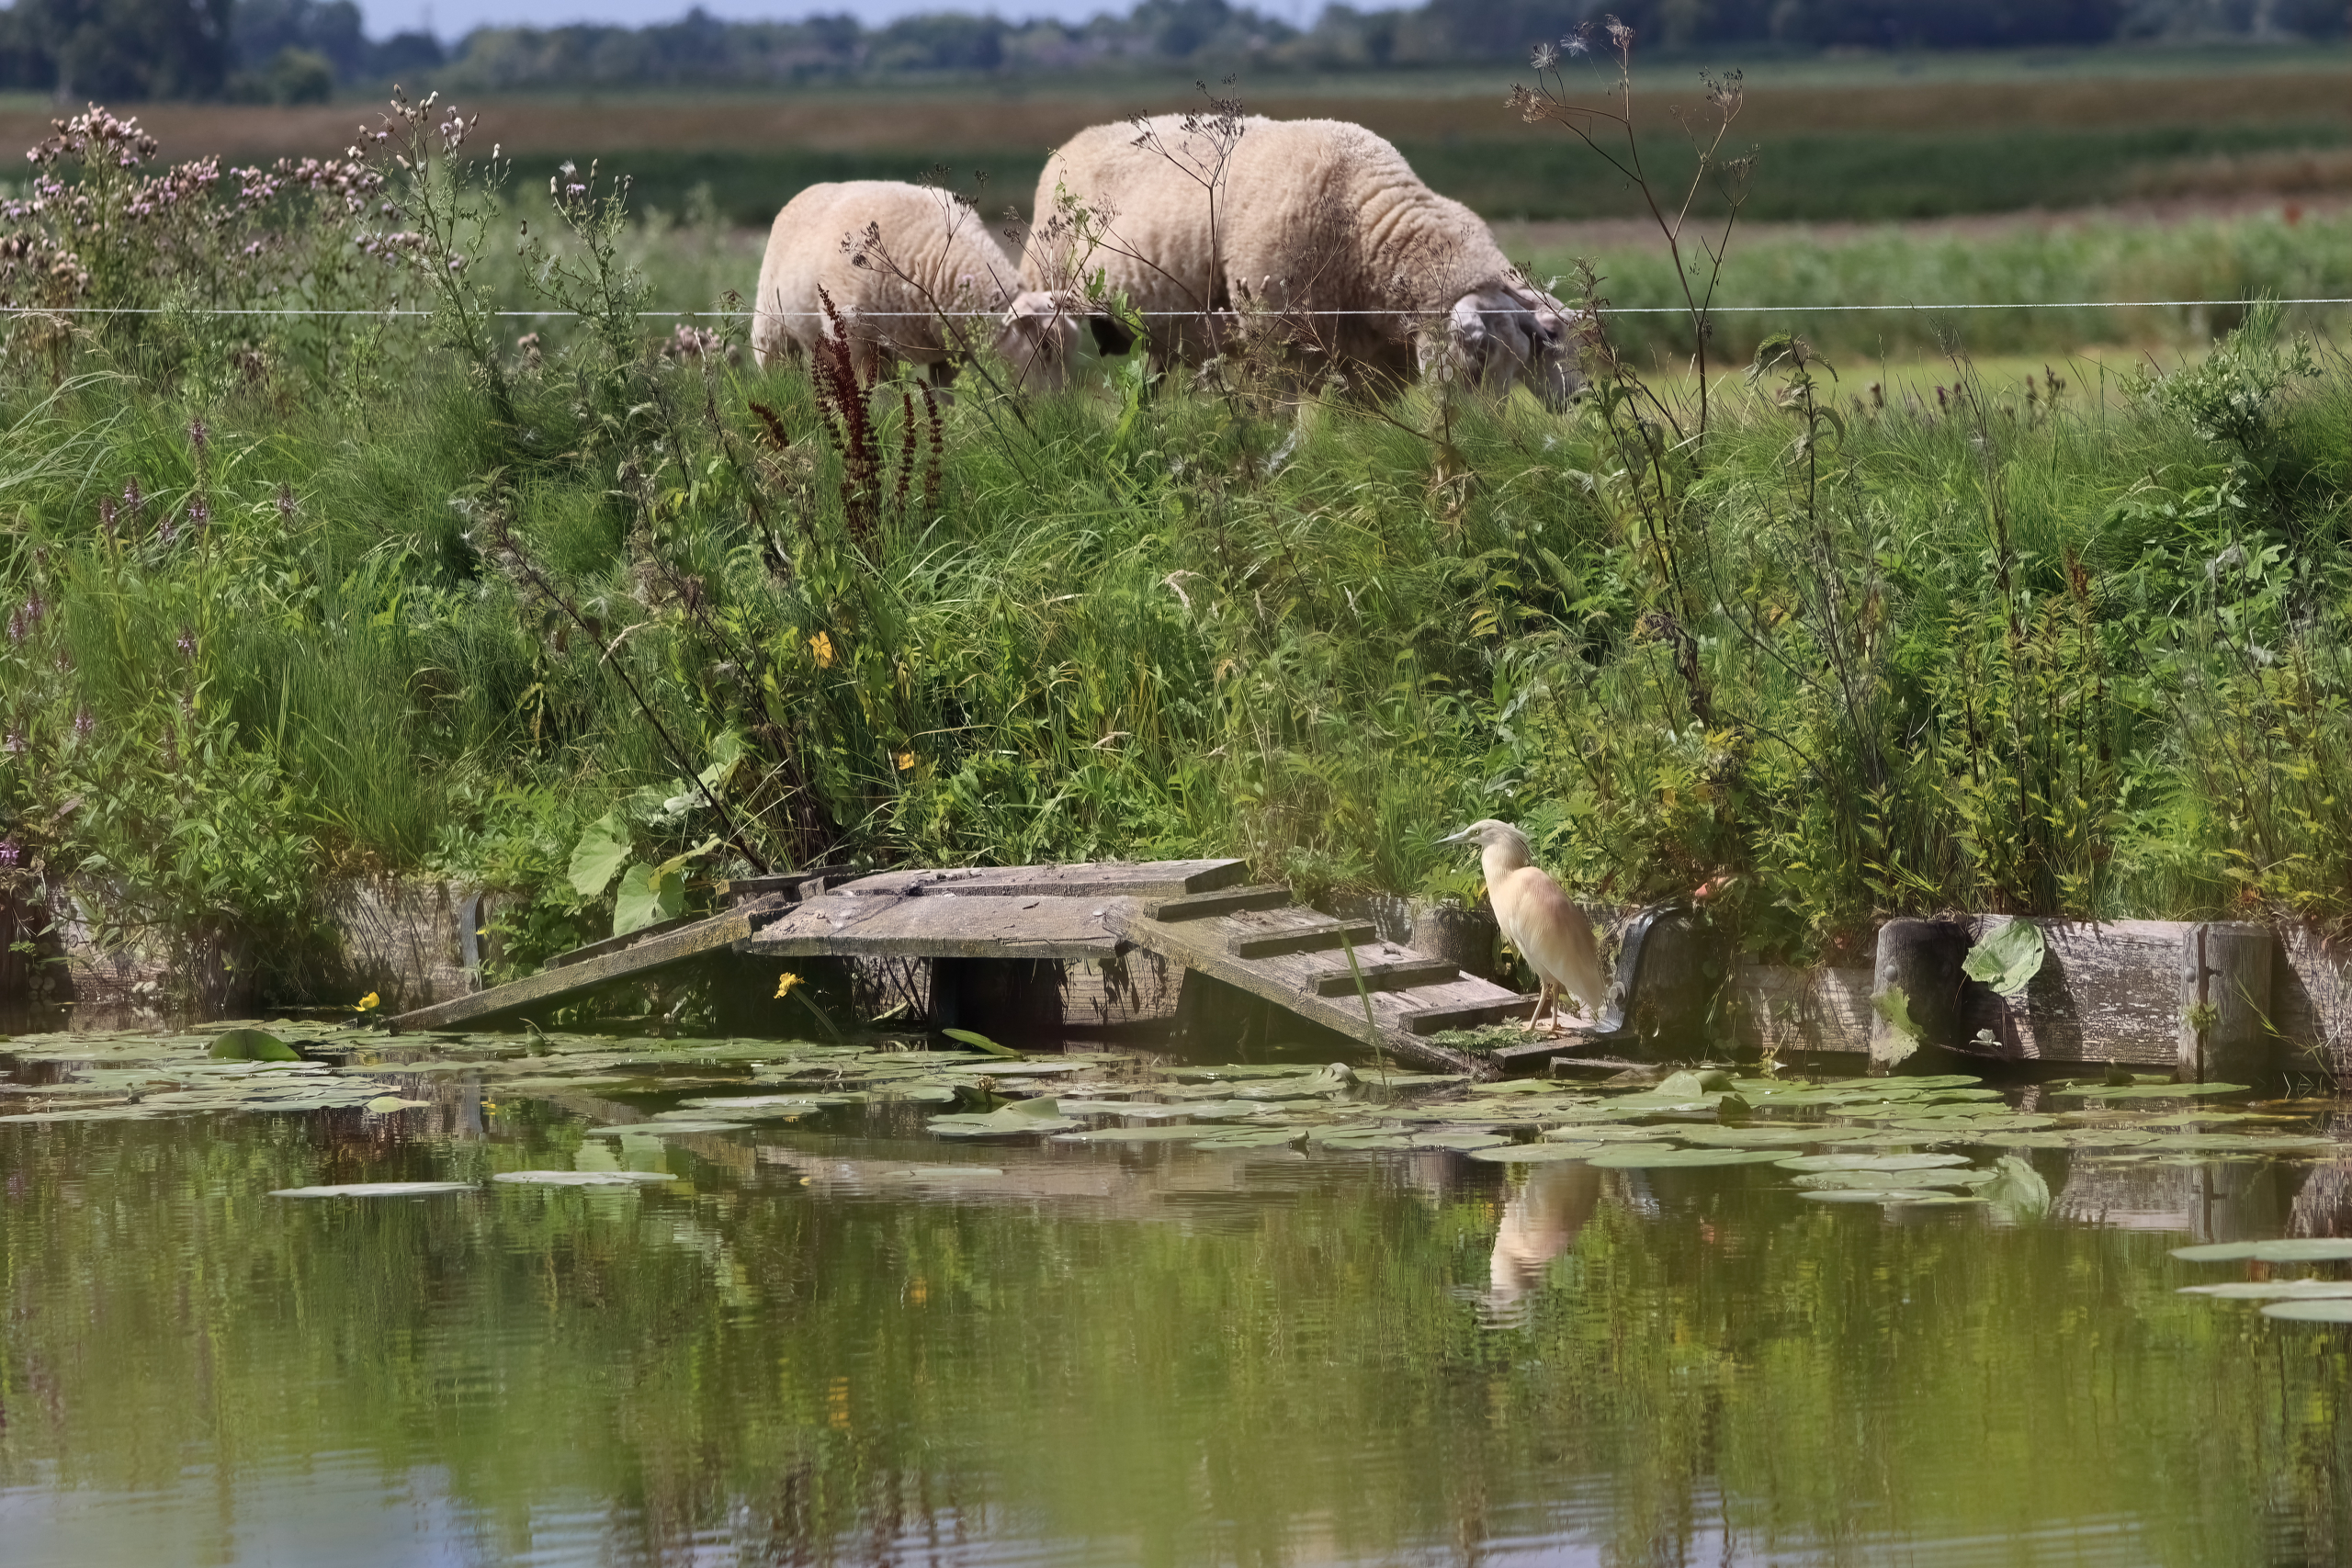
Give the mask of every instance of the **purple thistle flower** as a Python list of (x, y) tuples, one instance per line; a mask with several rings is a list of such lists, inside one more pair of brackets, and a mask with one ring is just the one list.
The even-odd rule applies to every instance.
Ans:
[(0, 841), (0, 869), (13, 869), (20, 863), (22, 857), (22, 849), (17, 840), (12, 836)]
[(176, 536), (177, 527), (175, 516), (167, 513), (158, 525), (158, 538), (166, 545), (174, 543)]
[(79, 708), (73, 722), (73, 728), (77, 739), (88, 739), (94, 736), (96, 728), (96, 721), (86, 707)]
[(127, 482), (123, 491), (122, 500), (125, 510), (134, 517), (142, 510), (146, 498), (135, 476)]
[(283, 522), (290, 524), (295, 517), (297, 507), (296, 498), (288, 484), (282, 481), (277, 492), (276, 503)]
[(201, 528), (209, 522), (209, 505), (202, 497), (197, 497), (188, 502), (187, 516), (191, 526)]
[(209, 428), (200, 416), (191, 420), (187, 428), (187, 436), (193, 449), (200, 455), (206, 451), (209, 446)]
[(99, 516), (104, 528), (110, 533), (113, 529), (117, 520), (117, 509), (112, 497), (102, 497), (98, 504)]
[(23, 612), (28, 627), (38, 626), (46, 615), (47, 607), (40, 593), (36, 592), (29, 596)]
[(196, 640), (192, 631), (183, 628), (175, 640), (176, 649), (184, 658), (193, 658), (196, 650)]
[(22, 755), (27, 749), (27, 743), (22, 730), (11, 730), (6, 733), (4, 740), (0, 740), (0, 750), (11, 755)]

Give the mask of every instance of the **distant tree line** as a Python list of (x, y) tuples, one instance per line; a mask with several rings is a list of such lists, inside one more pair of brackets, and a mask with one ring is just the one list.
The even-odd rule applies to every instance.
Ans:
[(941, 12), (867, 28), (846, 15), (786, 22), (724, 22), (695, 7), (676, 21), (645, 27), (478, 28), (449, 51), (425, 32), (368, 39), (352, 0), (20, 0), (0, 12), (0, 87), (52, 92), (62, 99), (230, 98), (287, 102), (323, 101), (341, 85), (424, 77), (472, 90), (590, 85), (754, 85), (830, 77), (935, 73), (1036, 73), (1092, 67), (1251, 63), (1261, 68), (1349, 69), (1509, 61), (1611, 13), (1635, 28), (1647, 48), (1686, 49), (1721, 44), (1782, 49), (1990, 49), (2198, 38), (2285, 39), (2344, 37), (2352, 22), (2348, 0), (1428, 0), (1419, 10), (1371, 11), (1334, 3), (1304, 30), (1228, 0), (1144, 0), (1126, 12), (1075, 24)]

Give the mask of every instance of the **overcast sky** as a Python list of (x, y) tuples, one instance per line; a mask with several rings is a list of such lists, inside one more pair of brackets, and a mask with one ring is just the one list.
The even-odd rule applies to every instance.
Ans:
[[(446, 39), (456, 39), (476, 26), (490, 24), (558, 25), (584, 21), (636, 26), (673, 19), (685, 12), (692, 0), (358, 0), (369, 35), (379, 38), (398, 31), (426, 28)], [(911, 13), (950, 10), (998, 14), (1015, 20), (1038, 16), (1080, 21), (1105, 10), (1122, 13), (1132, 7), (1122, 0), (1011, 0), (1005, 4), (958, 3), (955, 0), (838, 0), (833, 5), (762, 4), (757, 0), (705, 0), (704, 9), (716, 16), (734, 19), (794, 18), (813, 13), (854, 15), (866, 23), (881, 23)], [(1303, 27), (1319, 14), (1325, 0), (1256, 0), (1260, 11)], [(1355, 0), (1358, 9), (1380, 9), (1407, 0)]]

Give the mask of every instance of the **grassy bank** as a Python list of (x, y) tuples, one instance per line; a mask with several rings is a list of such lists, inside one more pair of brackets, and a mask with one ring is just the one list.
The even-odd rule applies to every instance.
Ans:
[[(2091, 400), (2075, 386), (1988, 381), (1956, 361), (1941, 398), (1877, 401), (1784, 343), (1709, 416), (1621, 383), (1567, 415), (1425, 389), (1379, 402), (1325, 397), (1261, 362), (1200, 388), (1091, 364), (1067, 395), (1018, 395), (977, 368), (935, 409), (909, 383), (843, 397), (795, 368), (761, 375), (717, 343), (647, 340), (627, 259), (669, 243), (577, 203), (557, 250), (509, 264), (505, 209), (378, 165), (295, 184), (241, 216), (82, 235), (88, 307), (130, 303), (163, 314), (18, 320), (0, 384), (0, 829), (14, 880), (69, 875), (102, 893), (102, 929), (247, 964), (300, 950), (322, 873), (428, 871), (516, 890), (513, 951), (525, 958), (678, 905), (711, 876), (740, 866), (1237, 852), (1307, 886), (1468, 890), (1468, 868), (1431, 840), (1466, 818), (1514, 818), (1581, 893), (1623, 902), (1728, 879), (1714, 906), (1754, 949), (1800, 960), (1852, 953), (1875, 915), (1950, 906), (2092, 915), (2263, 912), (2335, 922), (2352, 913), (2352, 815), (2344, 805), (2352, 369), (2266, 316), (2182, 373)], [(380, 309), (397, 296), (432, 320), (204, 316), (191, 302)], [(585, 309), (585, 323), (522, 345), (489, 307)], [(413, 241), (356, 246), (386, 198)]]

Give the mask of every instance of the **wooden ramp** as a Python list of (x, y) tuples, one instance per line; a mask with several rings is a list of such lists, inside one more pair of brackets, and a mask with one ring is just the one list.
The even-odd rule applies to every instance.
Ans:
[[(449, 1027), (559, 1005), (605, 985), (650, 976), (724, 952), (765, 960), (805, 958), (957, 961), (1113, 961), (1138, 948), (1408, 1063), (1487, 1077), (1511, 1065), (1501, 1056), (1476, 1056), (1437, 1044), (1434, 1034), (1529, 1017), (1537, 998), (1463, 973), (1451, 963), (1381, 939), (1367, 922), (1340, 920), (1294, 904), (1287, 886), (1246, 886), (1247, 863), (1234, 859), (888, 872), (833, 885), (820, 874), (754, 879), (728, 887), (736, 907), (715, 918), (651, 929), (567, 953), (527, 978), (389, 1020), (393, 1031)], [(1529, 1057), (1599, 1044), (1607, 1031), (1562, 1037), (1505, 1055)], [(1627, 953), (1637, 959), (1643, 943), (1634, 932)]]

